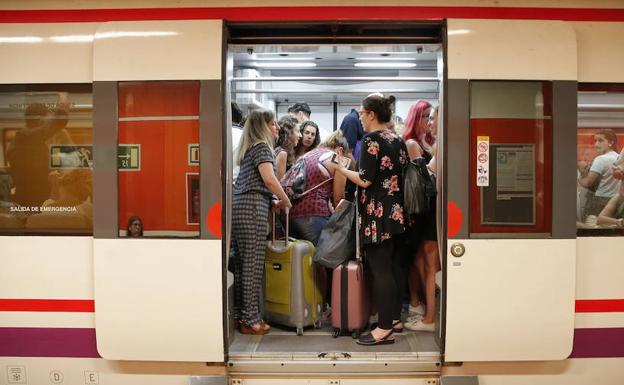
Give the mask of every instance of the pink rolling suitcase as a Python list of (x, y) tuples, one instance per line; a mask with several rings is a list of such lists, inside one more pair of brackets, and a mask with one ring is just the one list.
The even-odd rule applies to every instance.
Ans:
[[(335, 268), (333, 272), (332, 283), (332, 294), (331, 298), (332, 310), (331, 319), (334, 330), (333, 337), (335, 338), (341, 335), (347, 335), (351, 334), (353, 338), (358, 338), (362, 332), (368, 326), (369, 310), (369, 301), (366, 288), (363, 266), (359, 253), (359, 229), (356, 228), (356, 260), (347, 261)], [(355, 221), (357, 227), (357, 202), (356, 205), (356, 217)]]
[(334, 330), (333, 337), (351, 334), (353, 338), (358, 338), (363, 330), (365, 330), (368, 324), (369, 312), (369, 303), (366, 291), (362, 262), (358, 259), (357, 261), (348, 261), (340, 265), (333, 270), (332, 287), (332, 312), (331, 319)]

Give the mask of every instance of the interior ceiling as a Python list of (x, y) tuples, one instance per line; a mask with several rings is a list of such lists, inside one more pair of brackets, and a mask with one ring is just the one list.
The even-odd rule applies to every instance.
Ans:
[[(267, 90), (267, 96), (279, 103), (297, 99), (297, 95), (305, 95), (306, 100), (313, 103), (341, 102), (348, 103), (357, 103), (366, 95), (374, 91), (411, 89), (419, 91), (403, 97), (438, 99), (438, 72), (437, 63), (441, 47), (437, 44), (367, 45), (310, 45), (232, 45), (229, 50), (233, 57), (235, 77), (260, 77), (272, 81), (256, 81), (253, 85), (235, 82), (233, 89), (260, 89)], [(378, 67), (372, 68), (358, 67), (355, 63), (371, 63)], [(361, 78), (384, 78), (380, 82)], [(292, 81), (282, 81), (278, 78), (284, 78), (297, 79)], [(393, 68), (398, 64), (408, 68)], [(425, 77), (430, 80), (417, 80)]]

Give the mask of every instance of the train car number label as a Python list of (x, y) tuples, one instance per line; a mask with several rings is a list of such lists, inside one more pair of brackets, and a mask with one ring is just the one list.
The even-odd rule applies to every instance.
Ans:
[(477, 136), (477, 163), (476, 161), (477, 167), (476, 173), (477, 179), (477, 187), (489, 187), (489, 147), (489, 136)]
[(98, 385), (99, 383), (99, 376), (98, 372), (92, 371), (86, 371), (84, 372), (85, 376), (85, 384), (88, 385)]
[(7, 375), (9, 384), (27, 384), (26, 374), (26, 370), (25, 366), (7, 366)]
[(50, 372), (50, 381), (54, 384), (62, 384), (64, 380), (64, 376), (62, 372), (58, 370), (54, 370)]
[(141, 165), (141, 148), (140, 144), (119, 144), (118, 147), (117, 157), (118, 161), (118, 167), (119, 171), (140, 171)]

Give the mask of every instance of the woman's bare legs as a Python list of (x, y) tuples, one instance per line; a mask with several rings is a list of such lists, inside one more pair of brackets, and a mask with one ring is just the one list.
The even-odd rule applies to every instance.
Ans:
[(421, 247), (424, 255), (423, 281), (425, 286), (426, 312), (423, 318), (423, 323), (433, 323), (435, 318), (436, 309), (435, 286), (435, 277), (437, 272), (440, 271), (440, 262), (439, 258), (438, 245), (437, 241), (425, 241)]

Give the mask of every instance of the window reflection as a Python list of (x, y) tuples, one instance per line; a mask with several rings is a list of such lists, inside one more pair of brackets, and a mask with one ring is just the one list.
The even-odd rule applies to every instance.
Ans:
[[(118, 149), (119, 237), (198, 237), (200, 220), (199, 199), (199, 83), (194, 81), (149, 81), (145, 82), (124, 82), (119, 84), (118, 125)], [(140, 236), (134, 231), (133, 220), (139, 218), (141, 230)]]
[(624, 222), (624, 143), (624, 86), (614, 85), (585, 84), (579, 87), (579, 103), (577, 143), (577, 174), (578, 178), (577, 193), (577, 226), (579, 235), (623, 235)]
[(90, 86), (66, 86), (52, 85), (10, 87), (0, 90), (0, 132), (2, 143), (0, 150), (0, 233), (7, 234), (34, 233), (38, 234), (71, 233), (92, 233), (92, 97)]

